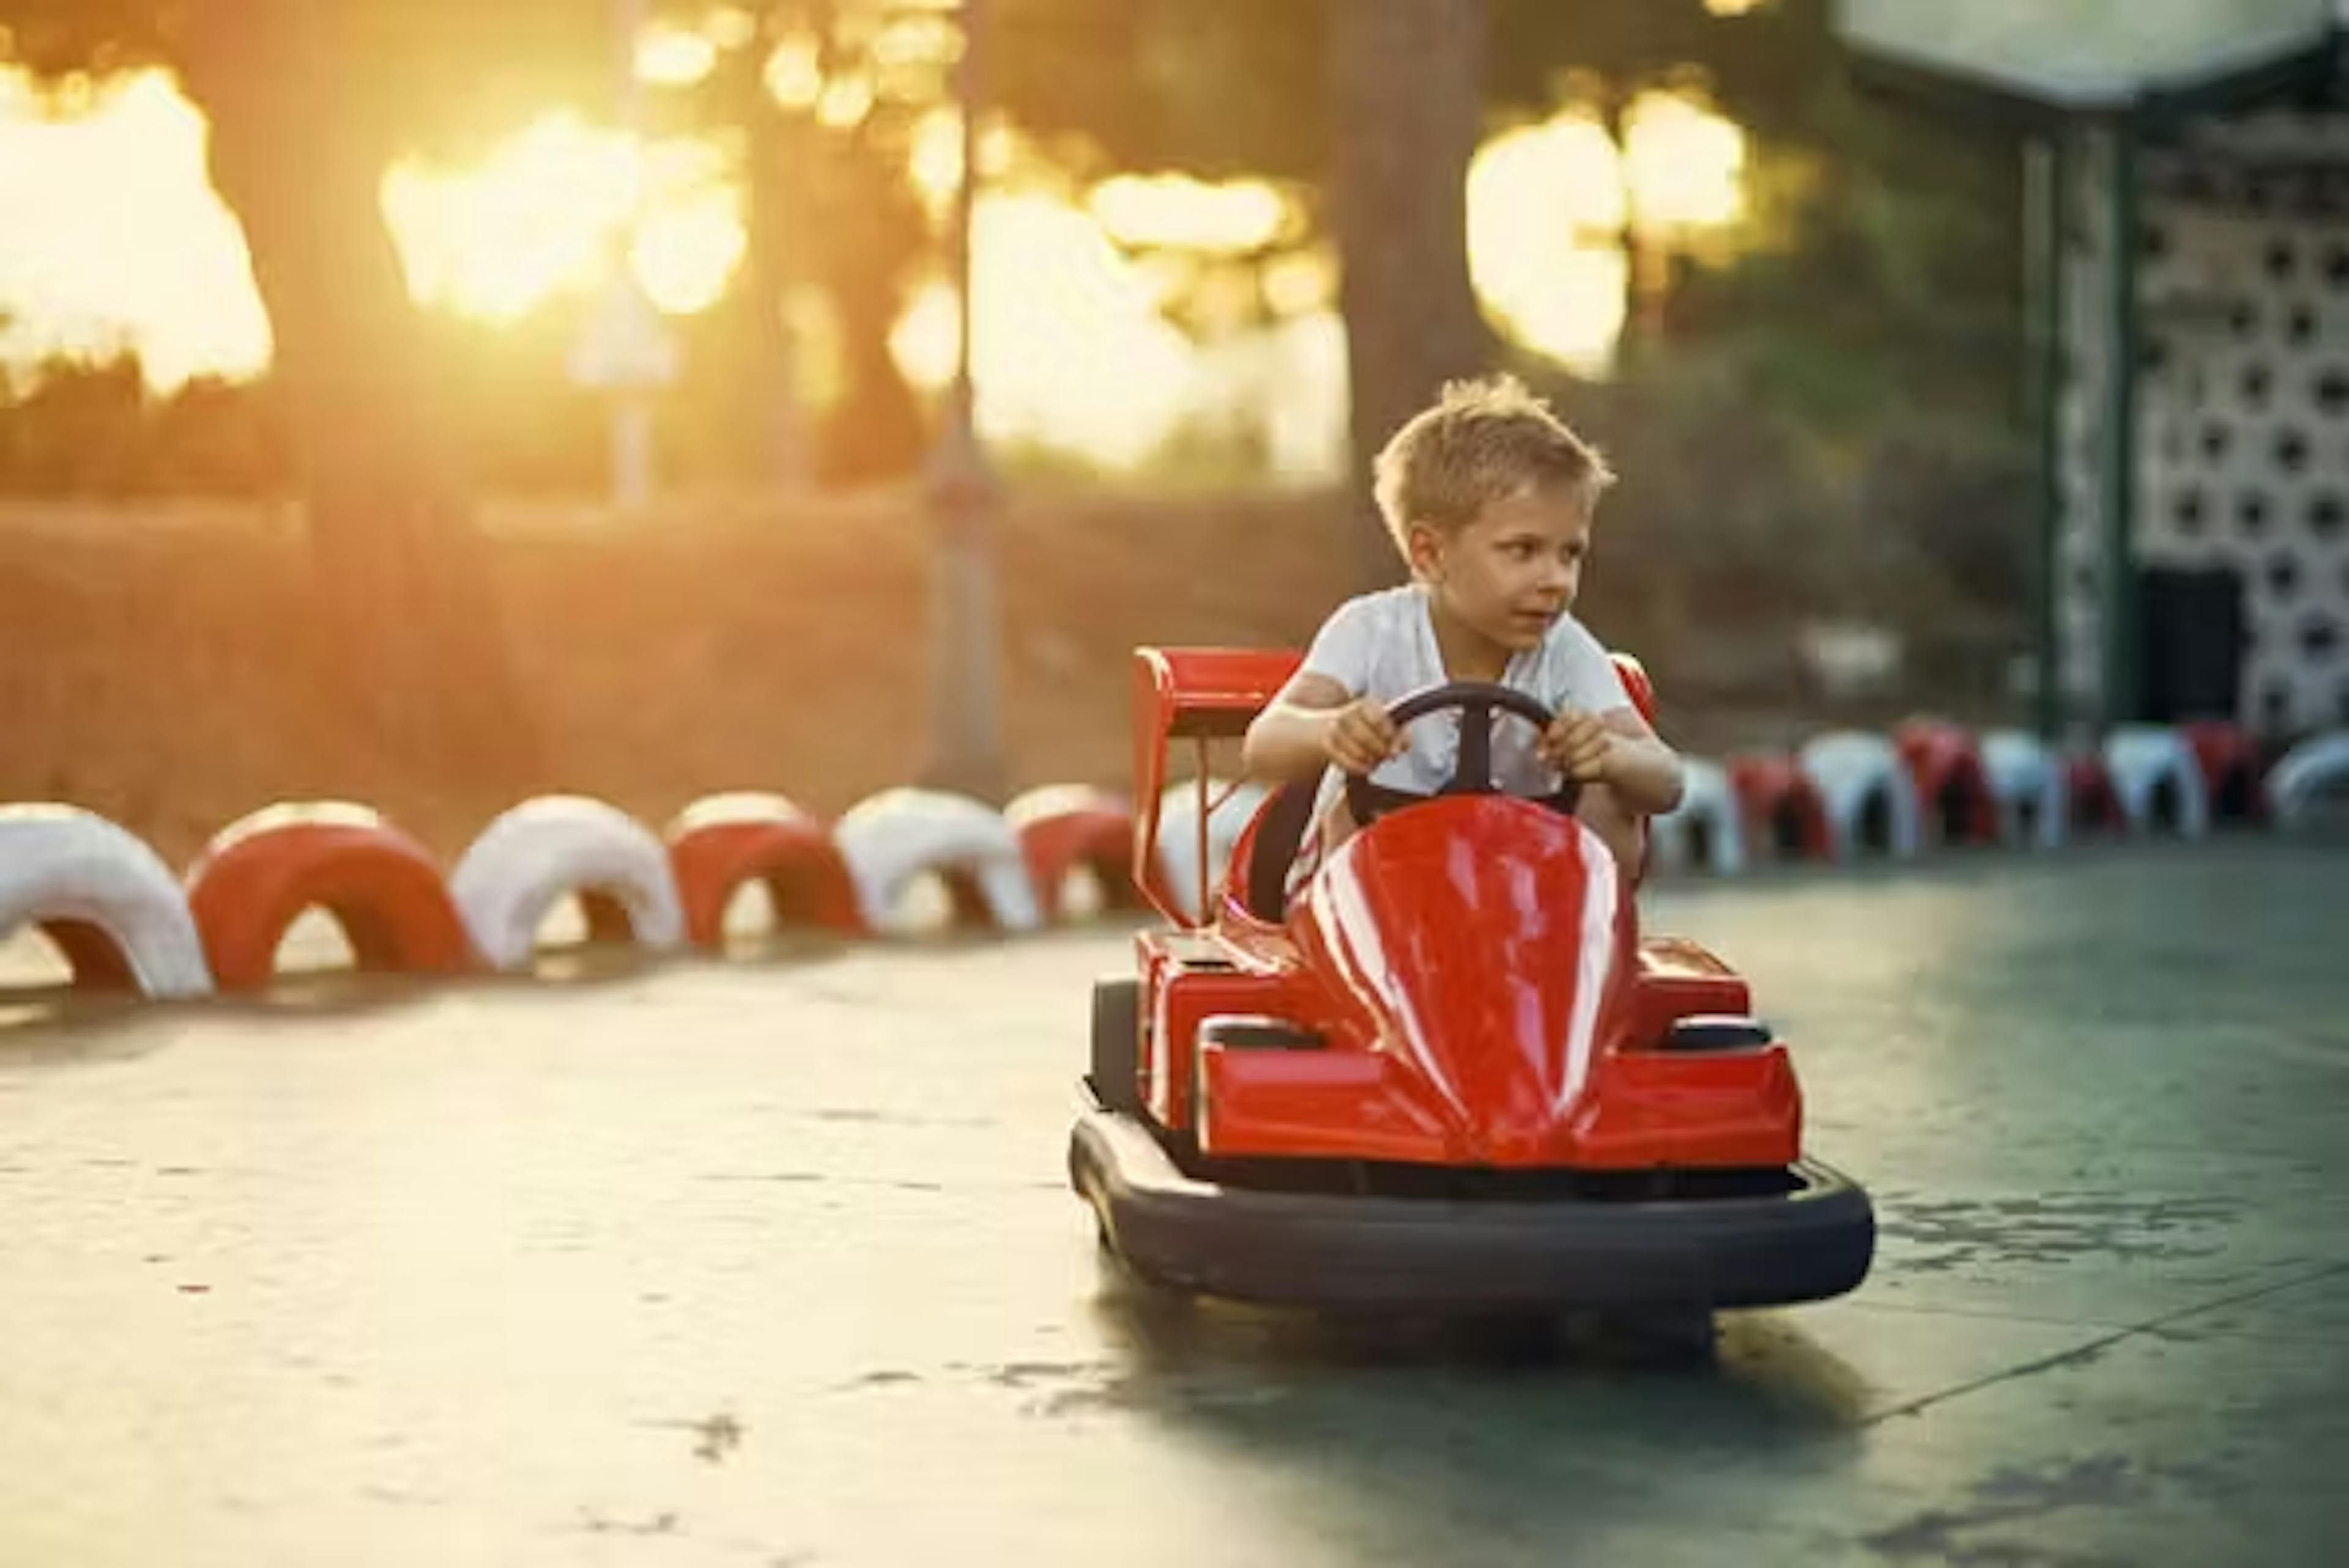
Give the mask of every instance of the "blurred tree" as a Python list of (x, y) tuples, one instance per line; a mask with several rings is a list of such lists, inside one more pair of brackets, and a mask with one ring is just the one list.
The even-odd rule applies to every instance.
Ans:
[(994, 0), (999, 45), (992, 68), (992, 95), (1010, 119), (1074, 165), (1119, 170), (1182, 170), (1206, 179), (1254, 178), (1319, 184), (1329, 176), (1334, 134), (1327, 0)]
[(347, 703), (378, 741), (441, 767), (524, 762), (531, 749), (468, 500), (452, 465), (430, 366), (379, 201), (382, 175), (401, 154), (507, 124), (582, 79), (611, 80), (605, 6), (589, 0), (0, 0), (10, 57), (49, 77), (160, 63), (170, 67), (209, 119), (211, 179), (242, 224), (274, 339), (274, 367), (298, 447), (321, 598), (321, 629), (339, 654)]
[[(1485, 0), (1354, 0), (1330, 35), (1337, 156), (1334, 190), (1350, 394), (1350, 426), (1358, 497), (1367, 498), (1367, 458), (1446, 380), (1481, 370), (1492, 350), (1467, 271), (1465, 177), (1483, 129)], [(1393, 580), (1393, 549), (1367, 504), (1358, 504), (1357, 544), (1366, 587)]]
[[(893, 354), (891, 335), (936, 247), (911, 175), (916, 139), (925, 117), (946, 107), (957, 32), (934, 8), (883, 0), (771, 0), (705, 81), (691, 112), (730, 129), (742, 145), (750, 248), (728, 308), (741, 317), (761, 437), (773, 469), (842, 484), (905, 475), (920, 464), (929, 436), (922, 405)], [(785, 314), (794, 302), (812, 299), (830, 313), (834, 351), (824, 367), (833, 388), (819, 427), (809, 419), (800, 394), (817, 367), (803, 364)]]
[(1053, 147), (1081, 149), (1109, 169), (1177, 170), (1206, 179), (1268, 179), (1291, 186), (1303, 199), (1306, 227), (1286, 240), (1290, 250), (1334, 238), (1347, 338), (1355, 503), (1351, 539), (1367, 580), (1391, 579), (1393, 552), (1368, 509), (1368, 459), (1400, 421), (1426, 403), (1444, 380), (1484, 368), (1493, 349), (1468, 276), (1464, 196), (1467, 168), (1486, 127), (1488, 0), (1298, 0), (1266, 6), (1252, 0), (1001, 0), (1005, 13), (999, 92), (1013, 119)]
[[(960, 41), (949, 7), (911, 0), (768, 0), (753, 5), (712, 5), (709, 0), (667, 0), (670, 18), (718, 43), (713, 68), (668, 99), (676, 129), (719, 134), (732, 142), (742, 175), (748, 242), (745, 263), (718, 311), (730, 325), (711, 341), (734, 385), (752, 394), (731, 402), (735, 442), (759, 453), (755, 469), (792, 483), (812, 476), (836, 484), (900, 477), (916, 469), (928, 449), (926, 411), (892, 351), (892, 335), (936, 253), (939, 239), (917, 193), (913, 169), (916, 140), (927, 118), (950, 107), (948, 78)], [(828, 316), (821, 365), (791, 324), (812, 301)], [(818, 380), (826, 386), (820, 422), (811, 418), (806, 391)]]
[[(1496, 110), (1546, 116), (1564, 103), (1577, 103), (1594, 113), (1629, 170), (1632, 108), (1644, 93), (1663, 92), (1695, 98), (1739, 125), (1750, 139), (1776, 139), (1804, 127), (1802, 107), (1835, 67), (1834, 48), (1824, 26), (1825, 0), (1758, 0), (1742, 5), (1715, 0), (1627, 0), (1565, 6), (1540, 0), (1494, 0), (1495, 41), (1489, 90)], [(1622, 364), (1636, 358), (1645, 338), (1661, 333), (1678, 274), (1673, 260), (1644, 222), (1627, 180), (1618, 243), (1624, 255), (1625, 309), (1616, 356)]]
[[(1552, 0), (1492, 0), (1484, 107), (1488, 116), (1547, 115), (1571, 101), (1593, 107), (1622, 146), (1629, 107), (1651, 89), (1691, 95), (1736, 123), (1747, 138), (1746, 221), (1732, 257), (1717, 265), (1670, 254), (1627, 221), (1627, 289), (1650, 291), (1625, 315), (1630, 385), (1610, 396), (1572, 392), (1618, 444), (1637, 442), (1651, 487), (1669, 449), (1757, 452), (1738, 482), (1762, 492), (1728, 500), (1717, 466), (1704, 470), (1714, 500), (1669, 526), (1692, 550), (1691, 526), (1714, 542), (1735, 515), (1733, 577), (1787, 562), (1767, 542), (1837, 537), (1847, 559), (1802, 573), (1808, 603), (1862, 602), (1883, 587), (1872, 561), (1920, 562), (1978, 606), (2021, 603), (2026, 463), (2020, 406), (2019, 161), (2012, 138), (1992, 128), (1966, 129), (1857, 95), (1827, 25), (1827, 0), (1628, 0), (1563, 5)], [(1142, 62), (1170, 56), (1186, 66), (1134, 99), (1099, 86), (1083, 103), (1123, 155), (1224, 172), (1254, 169), (1293, 177), (1330, 157), (1324, 129), (1356, 123), (1327, 108), (1303, 66), (1315, 28), (1341, 15), (1354, 32), (1368, 12), (1204, 0), (1177, 37), (1118, 45)], [(1356, 399), (1356, 442), (1365, 451), (1385, 420)], [(1256, 26), (1261, 47), (1240, 46), (1220, 77), (1201, 70)], [(1434, 65), (1412, 61), (1393, 93), (1423, 88)], [(1232, 91), (1228, 116), (1215, 111), (1234, 76), (1256, 84)], [(1361, 335), (1363, 306), (1348, 298), (1349, 334)], [(1151, 0), (1133, 0), (1134, 15), (1166, 22)], [(1351, 253), (1370, 240), (1340, 230)]]
[[(1006, 36), (999, 91), (1009, 113), (1027, 129), (1092, 150), (1102, 162), (1120, 169), (1180, 168), (1206, 178), (1267, 178), (1324, 190), (1330, 200), (1308, 206), (1315, 223), (1332, 226), (1362, 133), (1423, 141), (1431, 132), (1412, 105), (1433, 100), (1470, 49), (1476, 55), (1477, 132), (1498, 116), (1547, 116), (1569, 101), (1588, 107), (1622, 149), (1631, 105), (1651, 89), (1701, 98), (1757, 139), (1813, 144), (1824, 132), (1808, 108), (1840, 67), (1825, 24), (1826, 0), (1485, 0), (1474, 21), (1436, 6), (1402, 6), (1416, 36), (1391, 36), (1375, 6), (1309, 0), (1264, 6), (1250, 0), (1003, 0)], [(1625, 207), (1626, 346), (1662, 315), (1677, 274)], [(1365, 58), (1400, 45), (1386, 88), (1397, 91), (1357, 123), (1330, 95), (1332, 50)]]

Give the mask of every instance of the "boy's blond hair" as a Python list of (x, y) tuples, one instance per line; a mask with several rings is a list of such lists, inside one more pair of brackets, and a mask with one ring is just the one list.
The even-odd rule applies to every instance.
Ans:
[(1588, 508), (1616, 478), (1599, 451), (1578, 436), (1514, 376), (1500, 376), (1446, 384), (1438, 401), (1406, 422), (1380, 452), (1374, 462), (1374, 494), (1380, 511), (1399, 549), (1408, 552), (1407, 529), (1418, 522), (1451, 534), (1471, 522), (1486, 504), (1534, 489), (1568, 490)]

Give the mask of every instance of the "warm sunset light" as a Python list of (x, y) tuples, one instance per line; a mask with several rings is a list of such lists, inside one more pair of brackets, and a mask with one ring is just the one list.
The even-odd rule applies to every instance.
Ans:
[(544, 118), (473, 168), (451, 171), (403, 164), (387, 180), (385, 200), (418, 299), (489, 321), (518, 319), (552, 296), (591, 290), (599, 283), (615, 245), (625, 242), (634, 274), (657, 306), (675, 315), (705, 309), (719, 297), (745, 244), (738, 201), (714, 147), (672, 139), (644, 145), (619, 132), (591, 127), (571, 115)]
[[(1007, 194), (983, 200), (976, 214), (974, 286), (979, 326), (974, 340), (975, 374), (981, 389), (980, 413), (986, 433), (998, 439), (1030, 439), (1093, 454), (1113, 465), (1141, 459), (1179, 413), (1189, 388), (1192, 350), (1185, 337), (1158, 316), (1151, 284), (1084, 213), (1050, 196)], [(952, 293), (942, 282), (922, 291), (892, 341), (900, 364), (916, 384), (940, 387), (952, 373), (957, 316)]]
[[(1123, 175), (1071, 196), (1013, 176), (1025, 155), (999, 128), (983, 144), (991, 192), (978, 209), (976, 358), (985, 427), (997, 438), (1037, 440), (1117, 465), (1144, 458), (1180, 422), (1234, 395), (1323, 410), (1342, 401), (1332, 264), (1326, 255), (1290, 255), (1270, 264), (1261, 288), (1275, 315), (1304, 334), (1207, 351), (1166, 323), (1160, 307), (1188, 275), (1180, 257), (1257, 253), (1289, 238), (1299, 219), (1287, 196), (1261, 181), (1207, 182), (1175, 174)], [(0, 193), (14, 219), (0, 247), (0, 305), (11, 359), (136, 348), (159, 388), (201, 373), (250, 376), (266, 364), (268, 337), (237, 226), (204, 184), (202, 119), (163, 74), (133, 75), (75, 105), (39, 97), (20, 75), (0, 76)], [(621, 257), (657, 309), (686, 315), (714, 304), (740, 263), (746, 242), (736, 171), (718, 142), (676, 137), (643, 142), (573, 112), (550, 112), (469, 165), (404, 163), (387, 177), (383, 200), (418, 300), (490, 324), (518, 321), (552, 300), (593, 297)], [(1586, 371), (1604, 371), (1621, 322), (1623, 263), (1617, 241), (1627, 215), (1658, 235), (1734, 222), (1742, 210), (1743, 139), (1733, 126), (1690, 101), (1651, 93), (1633, 105), (1624, 160), (1593, 120), (1572, 111), (1496, 138), (1475, 160), (1468, 191), (1472, 276), (1488, 311), (1518, 341)], [(892, 345), (917, 385), (942, 386), (954, 360), (957, 308), (940, 283), (916, 294)], [(869, 109), (871, 84), (815, 79), (812, 57), (786, 37), (771, 56), (768, 81), (778, 96), (837, 122)], [(639, 74), (661, 81), (692, 80), (723, 46), (739, 46), (743, 13), (720, 13), (703, 29), (655, 32), (638, 53)], [(912, 172), (926, 206), (941, 214), (959, 179), (959, 124), (942, 109), (916, 127)]]
[(1571, 112), (1495, 138), (1472, 163), (1468, 191), (1469, 253), (1474, 281), (1487, 307), (1512, 336), (1580, 370), (1603, 370), (1623, 322), (1625, 260), (1615, 242), (1628, 218), (1643, 233), (1658, 236), (1732, 223), (1743, 212), (1744, 138), (1733, 125), (1685, 98), (1652, 92), (1636, 98), (1627, 117), (1625, 154), (1619, 153), (1596, 119)]
[(1131, 245), (1164, 245), (1200, 250), (1242, 253), (1264, 248), (1277, 239), (1290, 220), (1288, 204), (1273, 188), (1257, 181), (1211, 183), (1176, 175), (1112, 177), (1093, 189), (1087, 205), (1092, 215), (1119, 242)]
[(1467, 193), (1471, 277), (1486, 307), (1510, 335), (1572, 366), (1590, 369), (1602, 365), (1622, 323), (1622, 256), (1612, 242), (1622, 226), (1624, 207), (1615, 150), (1599, 124), (1586, 117), (1564, 117), (1506, 134), (1484, 147), (1471, 166)]
[(1627, 119), (1625, 172), (1635, 217), (1643, 227), (1658, 231), (1723, 226), (1734, 221), (1744, 209), (1744, 137), (1734, 125), (1686, 98), (1651, 92), (1635, 99)]
[(265, 366), (271, 351), (268, 325), (250, 280), (249, 259), (241, 230), (206, 182), (203, 120), (162, 72), (141, 72), (95, 94), (80, 113), (50, 118), (55, 107), (19, 72), (0, 72), (0, 207), (8, 216), (0, 238), (0, 355), (19, 365), (52, 353), (88, 356), (136, 349), (152, 383), (168, 388), (202, 373), (248, 377)]

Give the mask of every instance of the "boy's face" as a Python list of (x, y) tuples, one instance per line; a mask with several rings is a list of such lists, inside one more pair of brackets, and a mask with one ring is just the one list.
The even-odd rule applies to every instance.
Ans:
[(1409, 533), (1411, 562), (1450, 615), (1476, 633), (1514, 652), (1538, 646), (1556, 620), (1573, 604), (1590, 540), (1592, 515), (1587, 501), (1568, 488), (1527, 488), (1508, 498), (1488, 502), (1470, 522), (1451, 534), (1426, 525), (1413, 525)]

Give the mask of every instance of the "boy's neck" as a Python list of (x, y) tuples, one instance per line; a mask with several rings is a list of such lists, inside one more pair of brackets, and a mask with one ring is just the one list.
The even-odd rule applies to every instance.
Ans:
[(1422, 590), (1444, 675), (1447, 681), (1501, 683), (1512, 658), (1511, 651), (1450, 615), (1438, 594), (1423, 583)]

